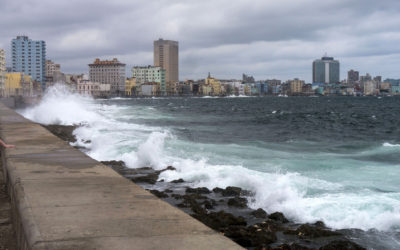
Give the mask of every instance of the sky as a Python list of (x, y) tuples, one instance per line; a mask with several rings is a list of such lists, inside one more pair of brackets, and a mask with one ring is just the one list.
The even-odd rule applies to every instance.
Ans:
[(10, 60), (10, 42), (18, 35), (26, 35), (35, 40), (45, 40), (47, 47), (47, 58), (61, 64), (61, 70), (65, 73), (88, 73), (88, 66), (95, 58), (110, 59), (116, 57), (127, 65), (127, 76), (131, 76), (130, 68), (135, 65), (153, 65), (153, 41), (160, 38), (179, 41), (180, 80), (205, 78), (210, 71), (215, 78), (226, 79), (241, 79), (243, 73), (253, 75), (257, 81), (274, 78), (284, 80), (299, 78), (310, 82), (312, 78), (312, 61), (321, 57), (326, 53), (341, 62), (341, 79), (345, 79), (349, 69), (359, 70), (361, 74), (381, 75), (385, 78), (400, 78), (400, 0), (394, 0), (205, 0), (95, 0), (0, 0), (0, 47), (6, 50), (8, 64)]

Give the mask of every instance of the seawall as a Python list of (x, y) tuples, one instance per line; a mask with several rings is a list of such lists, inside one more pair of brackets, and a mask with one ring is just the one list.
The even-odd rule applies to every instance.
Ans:
[(0, 138), (9, 144), (14, 144), (17, 148), (1, 149), (1, 156), (4, 175), (11, 201), (13, 222), (16, 232), (18, 249), (242, 249), (236, 243), (214, 231), (178, 209), (162, 201), (137, 185), (119, 175), (111, 169), (92, 159), (53, 135), (41, 126), (26, 119), (0, 103)]

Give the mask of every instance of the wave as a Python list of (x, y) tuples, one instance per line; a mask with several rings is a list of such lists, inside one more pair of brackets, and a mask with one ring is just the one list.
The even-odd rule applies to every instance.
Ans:
[[(217, 154), (211, 150), (207, 151), (203, 148), (212, 146), (195, 144), (193, 149), (197, 154), (187, 153), (191, 146), (178, 138), (169, 130), (161, 127), (149, 126), (134, 123), (129, 117), (134, 118), (137, 113), (143, 115), (143, 107), (137, 106), (122, 106), (107, 104), (74, 93), (64, 86), (58, 85), (48, 88), (40, 104), (19, 112), (27, 118), (40, 123), (69, 125), (74, 124), (85, 124), (74, 131), (77, 141), (74, 145), (84, 147), (87, 154), (97, 160), (122, 160), (131, 168), (150, 166), (156, 169), (162, 169), (171, 164), (177, 171), (163, 171), (158, 178), (170, 181), (181, 178), (194, 187), (204, 186), (211, 189), (215, 187), (239, 186), (252, 192), (254, 196), (249, 198), (251, 208), (262, 208), (271, 213), (279, 210), (296, 222), (313, 222), (321, 219), (329, 226), (336, 229), (349, 228), (388, 230), (394, 229), (399, 230), (400, 220), (400, 192), (378, 192), (372, 188), (349, 188), (348, 184), (337, 181), (341, 179), (324, 180), (316, 176), (306, 176), (306, 172), (302, 173), (291, 171), (280, 170), (279, 165), (272, 172), (262, 172), (250, 169), (246, 165), (246, 160), (233, 164), (228, 163), (222, 164), (212, 160), (210, 155)], [(151, 117), (156, 111), (147, 108), (146, 113)], [(396, 147), (400, 145), (384, 143), (383, 147)], [(340, 172), (343, 176), (350, 173)], [(218, 148), (222, 145), (213, 145)], [(227, 156), (217, 156), (223, 158)]]
[(385, 142), (384, 144), (383, 142), (383, 146), (386, 147), (400, 147), (400, 144), (393, 144)]

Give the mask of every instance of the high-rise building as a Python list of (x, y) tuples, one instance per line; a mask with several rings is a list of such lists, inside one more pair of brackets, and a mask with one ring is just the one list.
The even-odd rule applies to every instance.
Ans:
[(30, 39), (26, 36), (17, 36), (17, 38), (13, 39), (11, 43), (12, 51), (12, 72), (20, 72), (31, 76), (34, 81), (40, 82), (43, 88), (45, 88), (45, 84), (46, 62), (46, 45), (44, 41), (34, 41)]
[(154, 41), (154, 66), (159, 67), (166, 70), (166, 83), (172, 83), (179, 82), (179, 46), (177, 41), (159, 39), (159, 40)]
[(5, 93), (5, 73), (6, 75), (5, 51), (2, 49), (0, 49), (0, 97), (4, 97)]
[(348, 77), (347, 81), (349, 84), (353, 84), (357, 82), (358, 80), (359, 82), (359, 73), (358, 71), (354, 71), (353, 69), (349, 71), (348, 72)]
[(111, 84), (111, 95), (116, 96), (120, 96), (124, 95), (125, 91), (125, 64), (119, 62), (117, 58), (115, 58), (112, 60), (105, 60), (103, 61), (97, 58), (92, 64), (89, 64), (89, 80), (92, 82), (96, 82), (104, 84)]
[(161, 95), (166, 95), (167, 91), (166, 86), (166, 70), (165, 70), (158, 66), (136, 66), (132, 68), (132, 73), (134, 78), (136, 78), (136, 86), (140, 87), (142, 84), (149, 83), (159, 83), (159, 86)]
[(340, 81), (340, 63), (332, 57), (325, 56), (320, 59), (315, 60), (313, 63), (313, 83), (327, 83), (325, 84), (334, 83), (339, 83)]

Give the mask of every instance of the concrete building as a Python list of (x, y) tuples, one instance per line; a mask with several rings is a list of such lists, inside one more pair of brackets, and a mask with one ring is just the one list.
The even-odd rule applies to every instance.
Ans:
[(50, 60), (46, 60), (46, 87), (53, 85), (55, 83), (64, 83), (66, 82), (66, 78), (64, 74), (62, 73), (60, 68), (60, 64), (57, 64)]
[(17, 36), (17, 38), (13, 39), (11, 43), (12, 51), (11, 50), (12, 58), (12, 72), (20, 72), (31, 76), (33, 80), (41, 83), (43, 89), (45, 88), (46, 80), (46, 45), (44, 41), (34, 41), (30, 39), (26, 36)]
[(92, 82), (88, 80), (80, 79), (79, 78), (77, 85), (77, 92), (82, 95), (90, 96), (95, 97), (99, 97), (106, 98), (110, 96), (111, 92), (111, 84), (104, 84), (97, 82)]
[(51, 76), (56, 72), (61, 72), (60, 65), (55, 63), (51, 60), (46, 60), (46, 78), (47, 76)]
[(159, 84), (155, 82), (151, 83), (152, 82), (148, 82), (141, 85), (140, 88), (141, 95), (146, 96), (154, 96), (158, 95), (159, 89)]
[(5, 93), (4, 97), (19, 96), (23, 96), (28, 97), (33, 95), (33, 85), (32, 81), (31, 76), (19, 72), (15, 72), (13, 73), (6, 73), (5, 76)]
[(166, 70), (165, 70), (158, 66), (136, 66), (132, 68), (132, 73), (133, 77), (136, 79), (136, 84), (139, 89), (142, 84), (143, 84), (151, 82), (155, 82), (159, 84), (159, 87), (161, 95), (166, 95), (167, 93), (166, 78)]
[(332, 57), (325, 56), (320, 59), (315, 60), (313, 63), (313, 83), (327, 83), (325, 84), (334, 83), (339, 83), (340, 81), (340, 63)]
[(89, 80), (92, 82), (96, 82), (104, 84), (111, 84), (111, 96), (120, 96), (124, 95), (125, 91), (125, 64), (119, 62), (117, 58), (115, 58), (112, 60), (105, 60), (103, 61), (97, 58), (92, 64), (89, 64)]
[(358, 71), (354, 71), (353, 69), (349, 71), (348, 72), (347, 83), (350, 84), (354, 84), (359, 81), (359, 73)]
[(363, 82), (363, 94), (366, 95), (373, 95), (377, 94), (376, 87), (374, 86), (376, 86), (375, 82), (371, 80), (368, 80)]
[(167, 83), (172, 82), (179, 82), (179, 45), (177, 41), (159, 39), (159, 40), (154, 41), (154, 66), (159, 67), (166, 70), (165, 79)]
[(5, 80), (6, 68), (5, 51), (2, 49), (0, 49), (0, 97), (4, 97), (5, 93)]
[(291, 95), (297, 95), (301, 94), (303, 89), (304, 83), (304, 81), (298, 79), (294, 79), (289, 81), (289, 91)]

